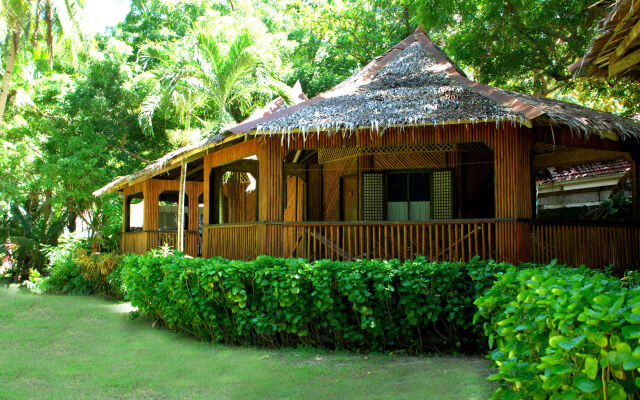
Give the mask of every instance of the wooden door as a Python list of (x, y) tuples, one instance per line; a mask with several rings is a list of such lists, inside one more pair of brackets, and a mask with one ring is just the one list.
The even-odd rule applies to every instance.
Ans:
[(359, 198), (358, 181), (357, 175), (342, 177), (341, 180), (341, 189), (342, 221), (357, 221), (358, 219)]
[[(358, 221), (359, 213), (359, 201), (358, 178), (356, 174), (354, 176), (341, 177), (341, 194), (342, 216), (342, 221)], [(348, 258), (355, 258), (360, 256), (359, 254), (355, 254), (355, 245), (357, 241), (356, 235), (357, 231), (356, 227), (345, 227), (343, 231), (343, 237), (340, 244), (345, 248), (342, 249), (347, 259)]]

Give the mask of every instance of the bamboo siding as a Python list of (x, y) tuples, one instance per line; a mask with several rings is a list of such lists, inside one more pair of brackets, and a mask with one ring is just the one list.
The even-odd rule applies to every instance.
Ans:
[(639, 249), (640, 241), (639, 234), (640, 228), (636, 226), (594, 225), (562, 223), (534, 222), (532, 226), (532, 256), (536, 262), (547, 263), (556, 258), (560, 264), (567, 264), (573, 266), (585, 265), (594, 268), (601, 268), (612, 265), (615, 269), (620, 270), (640, 264), (640, 256)]
[[(146, 254), (149, 250), (159, 248), (165, 246), (175, 249), (177, 244), (177, 231), (144, 231), (140, 232), (125, 232), (123, 235), (123, 254)], [(195, 257), (202, 255), (201, 251), (202, 247), (202, 243), (200, 239), (200, 233), (197, 231), (187, 231), (185, 234), (185, 242), (184, 253), (190, 256)]]
[[(217, 256), (234, 259), (251, 259), (261, 255), (315, 259), (351, 260), (363, 258), (370, 259), (397, 259), (402, 260), (413, 259), (421, 255), (433, 261), (449, 261), (468, 260), (477, 255), (484, 259), (495, 258), (495, 222), (490, 220), (475, 220), (466, 222), (400, 223), (267, 223), (209, 226), (205, 227), (209, 241), (204, 247), (212, 249), (208, 256)], [(262, 235), (266, 233), (271, 235), (279, 231), (278, 237), (283, 237), (282, 246), (275, 246)]]

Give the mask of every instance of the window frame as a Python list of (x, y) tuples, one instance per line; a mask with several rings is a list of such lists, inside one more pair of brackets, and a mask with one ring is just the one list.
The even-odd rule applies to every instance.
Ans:
[[(383, 174), (384, 188), (382, 195), (383, 201), (383, 222), (427, 222), (435, 220), (434, 215), (434, 185), (433, 172), (449, 171), (453, 174), (453, 178), (455, 178), (455, 168), (420, 168), (418, 169), (390, 169), (371, 171), (363, 171), (363, 174), (372, 173)], [(387, 196), (388, 188), (388, 177), (392, 174), (404, 174), (407, 176), (412, 173), (427, 173), (429, 176), (429, 202), (431, 203), (429, 213), (429, 221), (413, 221), (409, 219), (405, 221), (390, 221), (388, 214), (388, 200)], [(407, 183), (407, 201), (408, 205), (407, 212), (410, 217), (411, 213), (410, 188), (409, 180)], [(364, 204), (364, 179), (361, 179), (360, 185), (360, 203)], [(455, 210), (454, 198), (455, 200), (455, 183), (452, 187), (451, 196), (450, 200), (453, 208)]]

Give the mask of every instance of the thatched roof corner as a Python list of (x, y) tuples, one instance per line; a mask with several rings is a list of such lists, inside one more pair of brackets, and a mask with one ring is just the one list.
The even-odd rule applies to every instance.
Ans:
[[(99, 197), (104, 194), (119, 191), (133, 182), (135, 182), (147, 177), (149, 178), (161, 172), (170, 166), (177, 167), (181, 161), (192, 157), (204, 152), (208, 149), (231, 139), (237, 138), (239, 135), (234, 135), (228, 132), (220, 132), (205, 138), (197, 143), (188, 145), (168, 153), (139, 171), (129, 175), (117, 178), (113, 181), (101, 188), (93, 192), (93, 196)], [(272, 113), (283, 110), (290, 106), (282, 97), (278, 96), (263, 107), (255, 111), (246, 119), (239, 124), (245, 124), (257, 119), (263, 118)], [(299, 81), (293, 87), (289, 89), (289, 98), (294, 105), (307, 100), (308, 99), (302, 90)]]
[(613, 2), (606, 17), (599, 22), (596, 28), (598, 35), (591, 43), (583, 58), (569, 66), (569, 71), (576, 77), (593, 77), (626, 76), (636, 80), (640, 78), (640, 71), (637, 67), (640, 63), (640, 55), (637, 51), (640, 33), (638, 25), (640, 21), (640, 2), (633, 0), (618, 0)]
[(370, 128), (381, 134), (386, 128), (422, 125), (436, 125), (502, 121), (531, 127), (535, 124), (547, 126), (553, 124), (566, 125), (577, 134), (597, 134), (604, 138), (640, 138), (640, 125), (628, 119), (569, 103), (498, 89), (469, 80), (457, 65), (418, 28), (416, 32), (330, 90), (298, 105), (234, 127), (229, 132), (237, 134), (282, 134), (299, 133), (303, 135), (340, 132), (347, 135), (359, 129)]

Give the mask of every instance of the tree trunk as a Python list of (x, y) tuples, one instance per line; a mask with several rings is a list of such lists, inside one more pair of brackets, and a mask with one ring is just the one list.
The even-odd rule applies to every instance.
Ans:
[(9, 55), (4, 73), (0, 95), (0, 130), (2, 124), (4, 111), (5, 111), (8, 96), (9, 88), (15, 63), (17, 57), (17, 53), (19, 44), (20, 34), (20, 29), (14, 29), (12, 33), (11, 44)]
[(53, 26), (52, 28), (53, 21), (52, 8), (50, 0), (47, 0), (45, 7), (45, 18), (47, 26), (47, 39), (46, 37), (49, 60), (49, 65), (51, 70), (53, 70), (53, 38), (52, 34)]

